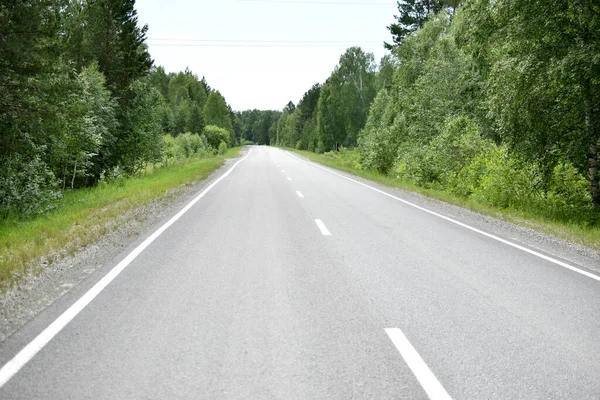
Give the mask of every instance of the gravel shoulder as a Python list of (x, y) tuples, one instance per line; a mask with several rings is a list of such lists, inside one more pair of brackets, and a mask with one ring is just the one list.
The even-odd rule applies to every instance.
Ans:
[(213, 172), (208, 178), (178, 188), (160, 199), (121, 215), (118, 219), (110, 222), (109, 232), (96, 242), (81, 249), (72, 256), (58, 257), (51, 264), (43, 260), (30, 268), (23, 274), (15, 278), (17, 284), (0, 291), (0, 345), (40, 313), (71, 292), (87, 280), (94, 279), (94, 274), (107, 267), (125, 250), (149, 235), (176, 213), (203, 189), (224, 173), (241, 157), (247, 153), (248, 149), (242, 149), (238, 158), (227, 159), (222, 167)]

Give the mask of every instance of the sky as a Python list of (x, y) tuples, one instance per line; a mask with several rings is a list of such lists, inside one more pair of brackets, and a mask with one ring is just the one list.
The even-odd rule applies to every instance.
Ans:
[(394, 20), (398, 8), (394, 0), (153, 0), (137, 0), (136, 5), (140, 25), (149, 25), (147, 44), (155, 65), (161, 65), (169, 72), (179, 72), (188, 68), (199, 77), (204, 76), (211, 87), (220, 91), (232, 108), (238, 111), (249, 109), (280, 110), (290, 101), (297, 103), (305, 92), (315, 83), (323, 83), (329, 76), (348, 46), (359, 46), (373, 54), (377, 63), (386, 52), (382, 42), (392, 40), (387, 28)]

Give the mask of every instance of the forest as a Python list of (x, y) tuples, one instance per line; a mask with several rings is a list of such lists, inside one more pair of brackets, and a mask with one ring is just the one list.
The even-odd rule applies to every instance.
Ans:
[[(24, 218), (41, 214), (56, 207), (56, 201), (68, 190), (91, 187), (124, 177), (143, 173), (149, 166), (160, 167), (184, 158), (223, 154), (228, 147), (249, 142), (264, 142), (270, 121), (278, 119), (278, 112), (266, 112), (266, 119), (258, 121), (254, 112), (234, 113), (221, 94), (187, 69), (178, 73), (166, 73), (164, 68), (154, 65), (145, 42), (148, 28), (139, 24), (134, 0), (105, 1), (97, 0), (8, 0), (0, 5), (0, 219)], [(245, 123), (255, 124), (246, 128)]]
[(368, 170), (424, 188), (437, 190), (493, 207), (532, 210), (560, 221), (600, 225), (600, 193), (598, 171), (598, 145), (600, 137), (600, 4), (590, 0), (505, 1), (477, 0), (399, 0), (397, 16), (390, 16), (388, 54), (379, 60), (359, 47), (348, 48), (325, 82), (313, 84), (296, 104), (290, 100), (281, 110), (233, 110), (218, 90), (189, 70), (173, 74), (154, 64), (146, 44), (147, 26), (140, 26), (133, 0), (6, 0), (0, 8), (0, 218), (26, 217), (46, 212), (64, 192), (143, 172), (150, 165), (167, 165), (183, 158), (223, 153), (228, 147), (253, 143), (282, 146), (315, 152), (343, 160), (357, 170)]
[(398, 13), (389, 28), (392, 40), (384, 45), (391, 51), (377, 64), (371, 54), (356, 47), (347, 50), (327, 80), (310, 88), (295, 107), (289, 103), (283, 110), (274, 140), (277, 144), (322, 153), (340, 160), (355, 170), (368, 170), (424, 188), (440, 191), (498, 209), (517, 209), (565, 222), (594, 226), (599, 224), (600, 195), (598, 171), (598, 145), (600, 137), (600, 3), (582, 0), (549, 0), (544, 2), (473, 0), (463, 1), (431, 0), (404, 0), (398, 2)]

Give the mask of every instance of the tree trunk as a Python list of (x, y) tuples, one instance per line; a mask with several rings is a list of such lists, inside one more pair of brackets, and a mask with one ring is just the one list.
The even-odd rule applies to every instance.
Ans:
[(590, 192), (592, 200), (592, 207), (600, 207), (600, 189), (598, 179), (598, 142), (600, 138), (600, 128), (599, 124), (600, 120), (600, 102), (593, 96), (591, 82), (588, 78), (584, 86), (585, 106), (585, 124), (587, 137), (589, 142), (588, 157)]
[(74, 187), (74, 183), (76, 175), (77, 167), (77, 160), (75, 160), (74, 169), (71, 184), (71, 188), (73, 191)]

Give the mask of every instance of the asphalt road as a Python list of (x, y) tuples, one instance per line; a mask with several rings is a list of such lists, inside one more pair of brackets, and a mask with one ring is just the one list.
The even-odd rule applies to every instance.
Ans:
[[(0, 399), (70, 399), (263, 398), (544, 399), (600, 399), (600, 284), (598, 280), (416, 208), (275, 149), (255, 146), (251, 154), (148, 245), (101, 291), (60, 330), (44, 330), (64, 309), (51, 307), (0, 348), (0, 361), (14, 360), (0, 372), (6, 382), (0, 389)], [(25, 354), (19, 351), (40, 332), (46, 336)]]

